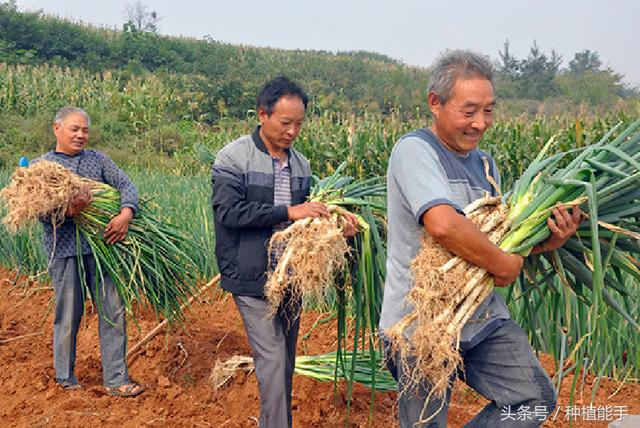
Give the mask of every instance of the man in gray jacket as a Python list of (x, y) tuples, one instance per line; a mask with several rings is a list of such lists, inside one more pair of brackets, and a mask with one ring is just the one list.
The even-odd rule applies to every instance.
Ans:
[[(221, 275), (221, 287), (232, 293), (243, 322), (252, 350), (260, 397), (260, 428), (292, 427), (291, 409), (292, 383), (299, 323), (299, 302), (284, 301), (276, 316), (271, 319), (267, 318), (267, 304), (264, 295), (267, 271), (275, 266), (268, 266), (267, 245), (274, 231), (285, 229), (293, 221), (308, 217), (329, 216), (325, 204), (305, 201), (310, 192), (311, 172), (308, 160), (292, 147), (304, 119), (307, 105), (307, 96), (299, 86), (283, 75), (266, 83), (258, 95), (257, 110), (260, 124), (251, 135), (243, 136), (225, 146), (218, 154), (212, 169), (212, 203), (215, 219), (216, 255)], [(345, 230), (346, 237), (355, 235), (355, 226)], [(284, 249), (280, 248), (272, 256), (274, 264)]]

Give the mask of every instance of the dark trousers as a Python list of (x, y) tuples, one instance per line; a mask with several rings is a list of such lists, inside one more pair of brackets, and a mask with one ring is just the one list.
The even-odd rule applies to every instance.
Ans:
[[(464, 370), (458, 373), (458, 377), (490, 401), (465, 427), (475, 427), (526, 428), (541, 426), (545, 416), (551, 415), (556, 405), (556, 395), (551, 381), (535, 356), (525, 333), (513, 320), (509, 320), (473, 348), (462, 351)], [(396, 365), (394, 361), (400, 361), (400, 355), (390, 355), (390, 343), (386, 342), (387, 362), (389, 369), (398, 382), (399, 397), (398, 402), (398, 410), (401, 428), (419, 427), (432, 428), (445, 427), (451, 393), (450, 388), (443, 400), (432, 400), (425, 406), (425, 401), (430, 389), (426, 384), (416, 389), (404, 391), (406, 384), (401, 365)], [(428, 422), (416, 425), (420, 421), (434, 415)]]

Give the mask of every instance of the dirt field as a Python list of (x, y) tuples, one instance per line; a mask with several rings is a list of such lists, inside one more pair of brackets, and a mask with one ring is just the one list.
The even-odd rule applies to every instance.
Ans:
[[(130, 360), (130, 373), (133, 379), (145, 386), (147, 392), (136, 398), (113, 398), (106, 395), (102, 386), (96, 315), (89, 306), (79, 336), (76, 372), (84, 390), (64, 392), (55, 384), (52, 363), (52, 291), (35, 283), (26, 288), (12, 285), (15, 274), (0, 269), (0, 386), (0, 426), (74, 426), (97, 427), (107, 426), (196, 427), (256, 427), (259, 408), (256, 377), (239, 372), (225, 388), (215, 392), (208, 377), (216, 360), (251, 354), (239, 316), (231, 299), (223, 297), (218, 289), (207, 294), (190, 315), (188, 323), (189, 334), (180, 331), (158, 336)], [(295, 427), (338, 427), (344, 425), (346, 409), (344, 389), (340, 388), (336, 396), (332, 383), (317, 382), (301, 376), (294, 376), (293, 417)], [(640, 386), (636, 384), (619, 385), (616, 381), (602, 380), (591, 412), (580, 410), (589, 405), (593, 378), (588, 378), (572, 409), (579, 414), (575, 427), (604, 427), (621, 412), (632, 414), (640, 414)], [(396, 427), (396, 393), (376, 393), (374, 412), (370, 420), (370, 391), (357, 386), (348, 427)], [(486, 403), (476, 392), (457, 384), (449, 414), (450, 427), (460, 427)], [(319, 354), (333, 350), (334, 325), (326, 325), (315, 330), (308, 340), (299, 342), (299, 354)], [(566, 416), (572, 376), (563, 381), (559, 410), (544, 427), (569, 427)], [(129, 346), (133, 345), (157, 324), (151, 315), (141, 317), (140, 332), (129, 322)], [(301, 338), (317, 318), (318, 314), (305, 313), (302, 321)], [(553, 365), (549, 358), (542, 358), (545, 366), (553, 376)]]

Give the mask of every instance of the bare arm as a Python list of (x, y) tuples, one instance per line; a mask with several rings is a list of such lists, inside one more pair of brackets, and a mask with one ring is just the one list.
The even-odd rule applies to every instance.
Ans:
[(128, 232), (129, 226), (134, 214), (133, 209), (129, 207), (122, 207), (120, 213), (112, 218), (105, 228), (104, 238), (108, 244), (114, 244), (123, 240), (126, 236)]
[(514, 282), (520, 272), (524, 260), (521, 256), (504, 252), (497, 246), (489, 241), (487, 237), (479, 228), (449, 205), (444, 204), (432, 207), (422, 215), (422, 219), (425, 229), (436, 242), (454, 254), (486, 270), (494, 276), (496, 286), (502, 287)]
[(66, 217), (75, 217), (85, 208), (92, 202), (91, 192), (89, 187), (85, 184), (80, 190), (80, 191), (75, 197), (67, 209), (65, 213)]

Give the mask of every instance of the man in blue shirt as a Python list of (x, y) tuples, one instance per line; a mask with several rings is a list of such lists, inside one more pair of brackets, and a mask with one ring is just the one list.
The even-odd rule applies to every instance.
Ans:
[[(57, 382), (66, 390), (81, 388), (74, 373), (77, 332), (84, 309), (85, 291), (87, 287), (97, 304), (99, 316), (99, 333), (103, 373), (103, 382), (110, 395), (132, 397), (142, 393), (145, 389), (129, 379), (126, 361), (126, 318), (124, 306), (109, 275), (96, 279), (96, 267), (94, 257), (86, 240), (80, 236), (80, 249), (83, 259), (78, 261), (78, 246), (76, 240), (76, 227), (72, 219), (91, 202), (89, 189), (85, 187), (72, 202), (66, 213), (66, 220), (57, 226), (43, 220), (45, 248), (48, 254), (48, 270), (53, 284), (56, 304), (54, 326), (54, 364)], [(128, 231), (129, 224), (137, 208), (138, 198), (136, 189), (126, 174), (105, 154), (98, 151), (85, 149), (89, 136), (90, 119), (86, 112), (77, 107), (67, 106), (59, 110), (54, 118), (53, 130), (56, 137), (56, 148), (33, 161), (34, 163), (45, 160), (59, 163), (79, 176), (106, 183), (116, 188), (121, 194), (121, 212), (113, 217), (106, 227), (104, 237), (108, 244), (114, 244), (124, 239)], [(78, 267), (80, 263), (84, 266), (83, 270)]]
[[(461, 213), (464, 207), (487, 192), (496, 194), (484, 171), (483, 157), (487, 160), (491, 177), (499, 183), (497, 168), (491, 157), (477, 148), (486, 129), (492, 124), (494, 103), (493, 76), (491, 64), (484, 58), (468, 51), (451, 51), (442, 56), (432, 68), (428, 99), (434, 122), (430, 128), (417, 130), (403, 136), (395, 146), (389, 160), (387, 181), (388, 239), (387, 272), (380, 324), (381, 335), (414, 309), (405, 300), (413, 285), (409, 266), (420, 248), (420, 239), (424, 230), (440, 245), (460, 257), (484, 269), (493, 275), (496, 287), (504, 287), (515, 281), (522, 267), (523, 257), (502, 251)], [(522, 427), (539, 426), (545, 418), (533, 418), (526, 421), (504, 421), (501, 417), (502, 408), (509, 406), (516, 410), (521, 406), (552, 413), (556, 399), (552, 384), (535, 356), (524, 331), (511, 320), (504, 300), (494, 290), (472, 316), (461, 332), (460, 345), (464, 366), (462, 379), (491, 402), (469, 423), (467, 427)], [(401, 428), (420, 426), (445, 427), (450, 390), (442, 400), (425, 401), (430, 385), (422, 385), (416, 390), (405, 390), (405, 385), (410, 384), (404, 377), (399, 355), (391, 352), (391, 344), (385, 339), (388, 345), (389, 369), (398, 381), (400, 395), (398, 409)], [(553, 235), (541, 245), (532, 252), (548, 251), (560, 247), (576, 230), (580, 220), (580, 212), (575, 206), (571, 215), (567, 209), (554, 210), (554, 219), (547, 223)]]

